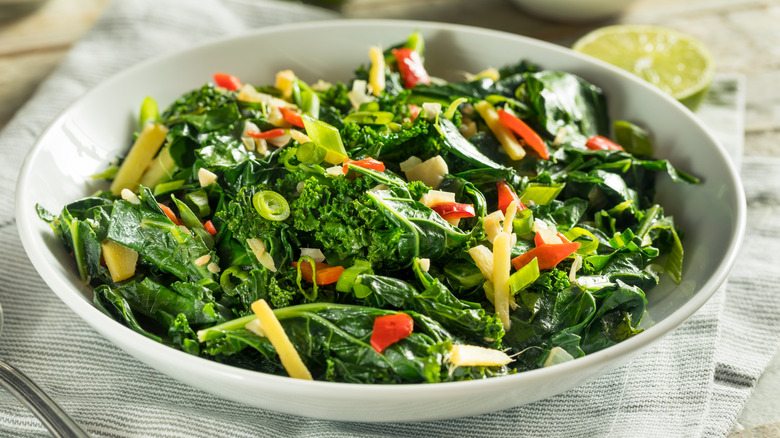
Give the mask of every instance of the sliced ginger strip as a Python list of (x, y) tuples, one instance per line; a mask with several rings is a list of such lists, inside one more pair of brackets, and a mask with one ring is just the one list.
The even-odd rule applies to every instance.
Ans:
[(264, 299), (261, 299), (252, 303), (251, 307), (260, 322), (263, 331), (276, 350), (282, 364), (290, 377), (307, 380), (313, 380), (312, 376), (294, 346), (289, 339), (283, 328), (270, 307)]

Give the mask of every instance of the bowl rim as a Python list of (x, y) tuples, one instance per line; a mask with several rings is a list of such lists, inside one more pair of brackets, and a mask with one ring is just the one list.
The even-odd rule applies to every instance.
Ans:
[[(102, 80), (62, 110), (37, 137), (33, 146), (26, 155), (17, 180), (15, 199), (15, 217), (23, 246), (38, 273), (50, 289), (89, 325), (103, 336), (130, 336), (139, 349), (150, 350), (167, 362), (184, 364), (190, 368), (198, 368), (230, 379), (249, 380), (275, 385), (283, 384), (290, 394), (316, 392), (340, 399), (345, 398), (355, 399), (355, 394), (370, 392), (373, 397), (402, 392), (410, 396), (445, 396), (459, 394), (464, 390), (475, 388), (488, 391), (509, 385), (521, 385), (529, 380), (562, 378), (578, 370), (591, 369), (607, 362), (610, 357), (627, 355), (645, 348), (684, 322), (710, 298), (725, 280), (736, 259), (743, 238), (746, 225), (746, 201), (741, 181), (734, 165), (723, 146), (712, 133), (693, 113), (671, 97), (663, 94), (650, 84), (610, 64), (555, 44), (517, 34), (467, 25), (413, 20), (378, 19), (333, 19), (271, 26), (216, 38), (181, 50), (177, 50), (147, 59)], [(687, 302), (668, 316), (634, 337), (604, 349), (553, 367), (540, 368), (500, 377), (469, 381), (443, 382), (431, 385), (421, 384), (396, 384), (388, 385), (299, 380), (223, 364), (174, 349), (145, 337), (102, 313), (63, 277), (59, 276), (52, 267), (44, 263), (35, 263), (45, 251), (39, 234), (25, 220), (38, 217), (18, 207), (31, 204), (22, 196), (32, 182), (30, 164), (43, 150), (43, 141), (85, 97), (109, 87), (140, 70), (173, 56), (182, 56), (231, 41), (259, 38), (264, 35), (306, 28), (361, 28), (366, 26), (404, 29), (445, 30), (517, 40), (523, 44), (574, 57), (580, 62), (624, 76), (634, 86), (652, 90), (680, 109), (689, 122), (701, 129), (715, 147), (728, 169), (724, 177), (736, 191), (735, 226), (724, 258), (707, 281), (698, 286), (699, 291)], [(77, 299), (71, 299), (73, 294), (80, 295)], [(113, 342), (114, 346), (127, 350)]]

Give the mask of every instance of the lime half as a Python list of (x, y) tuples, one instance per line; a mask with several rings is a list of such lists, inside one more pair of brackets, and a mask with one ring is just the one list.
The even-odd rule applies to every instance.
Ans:
[(640, 25), (615, 25), (597, 29), (585, 35), (574, 44), (572, 48), (577, 51), (602, 60), (635, 74), (663, 90), (692, 110), (697, 108), (706, 94), (714, 73), (714, 61), (708, 49), (698, 40), (688, 35), (664, 27)]

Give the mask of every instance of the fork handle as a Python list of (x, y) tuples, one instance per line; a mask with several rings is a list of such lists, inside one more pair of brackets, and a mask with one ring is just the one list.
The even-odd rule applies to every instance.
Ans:
[(55, 437), (70, 438), (89, 438), (88, 434), (53, 400), (39, 387), (31, 380), (21, 372), (6, 362), (0, 360), (0, 385), (13, 395), (32, 412)]

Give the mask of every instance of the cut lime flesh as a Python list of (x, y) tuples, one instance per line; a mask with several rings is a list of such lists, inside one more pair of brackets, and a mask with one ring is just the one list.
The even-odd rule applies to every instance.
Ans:
[(692, 37), (671, 29), (655, 26), (631, 25), (615, 25), (597, 29), (584, 36), (574, 44), (573, 49), (607, 62), (632, 73), (655, 85), (688, 107), (695, 108), (702, 100), (708, 89), (714, 73), (714, 62), (708, 49), (699, 41)]

